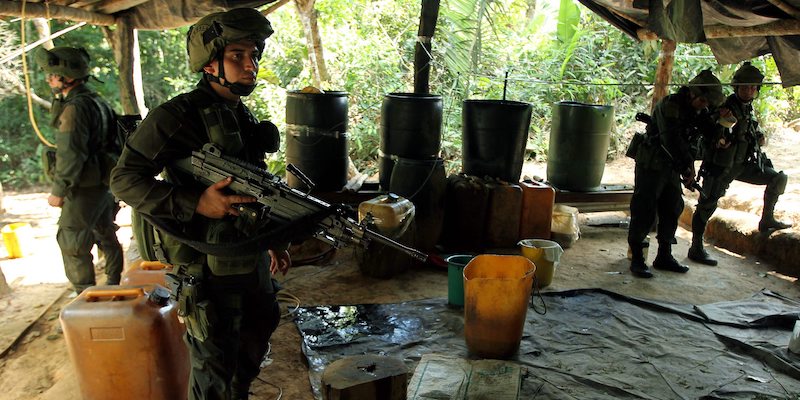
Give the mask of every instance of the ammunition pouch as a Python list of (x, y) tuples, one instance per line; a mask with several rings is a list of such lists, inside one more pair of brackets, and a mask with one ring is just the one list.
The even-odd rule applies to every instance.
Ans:
[[(213, 274), (223, 276), (230, 275), (245, 274), (253, 271), (258, 263), (260, 257), (267, 257), (262, 251), (233, 256), (223, 256), (207, 255), (207, 262), (210, 269)], [(241, 230), (237, 228), (236, 223), (228, 218), (218, 220), (210, 220), (207, 232), (206, 242), (210, 244), (221, 244), (242, 242), (249, 239)]]
[(171, 297), (178, 305), (178, 317), (186, 325), (187, 333), (199, 341), (205, 341), (209, 336), (213, 309), (208, 299), (208, 295), (202, 281), (202, 265), (193, 264), (188, 266), (178, 266), (170, 273), (166, 274), (166, 281), (171, 293)]
[(54, 178), (55, 174), (56, 162), (56, 147), (41, 146), (40, 151), (42, 171), (45, 177), (48, 182), (52, 182)]
[(626, 150), (625, 155), (630, 158), (635, 160), (638, 152), (642, 144), (646, 140), (646, 136), (644, 133), (636, 132), (633, 136)]

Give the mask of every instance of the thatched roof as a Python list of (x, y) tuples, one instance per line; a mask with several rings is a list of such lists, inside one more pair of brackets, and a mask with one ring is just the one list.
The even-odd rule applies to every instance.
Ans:
[(785, 87), (800, 85), (800, 6), (800, 0), (605, 0), (578, 0), (584, 5), (636, 39), (670, 39), (680, 43), (708, 43), (719, 64), (733, 64), (762, 55), (771, 53), (775, 61)]

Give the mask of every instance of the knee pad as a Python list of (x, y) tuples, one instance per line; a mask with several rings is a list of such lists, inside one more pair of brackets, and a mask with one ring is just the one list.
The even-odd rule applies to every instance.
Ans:
[(773, 178), (769, 184), (766, 191), (773, 194), (778, 195), (782, 195), (785, 191), (786, 186), (788, 181), (788, 177), (783, 171), (779, 171)]

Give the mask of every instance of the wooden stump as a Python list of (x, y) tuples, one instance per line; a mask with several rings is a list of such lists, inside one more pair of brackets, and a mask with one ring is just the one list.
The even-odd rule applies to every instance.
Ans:
[(406, 396), (408, 379), (406, 366), (401, 360), (389, 357), (373, 355), (359, 355), (342, 358), (328, 365), (325, 369), (322, 377), (323, 399), (328, 400), (405, 400)]

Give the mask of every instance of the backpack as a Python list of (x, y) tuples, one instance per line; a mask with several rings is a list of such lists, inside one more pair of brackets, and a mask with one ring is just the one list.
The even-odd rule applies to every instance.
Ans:
[[(102, 183), (107, 186), (109, 185), (111, 171), (118, 161), (125, 143), (130, 134), (135, 130), (141, 120), (141, 115), (119, 115), (105, 102), (95, 94), (86, 94), (94, 103), (100, 113), (102, 120), (102, 126), (107, 127), (107, 131), (101, 135), (98, 145), (94, 152), (97, 157)], [(56, 148), (41, 146), (40, 153), (43, 170), (46, 180), (52, 181), (55, 173), (56, 157)]]
[(108, 127), (107, 132), (100, 137), (99, 145), (96, 151), (101, 174), (101, 180), (105, 186), (109, 186), (111, 171), (116, 165), (120, 157), (126, 141), (128, 137), (136, 128), (141, 120), (141, 115), (119, 115), (105, 102), (101, 100), (99, 96), (93, 95), (91, 98), (99, 109), (102, 119), (102, 126)]

